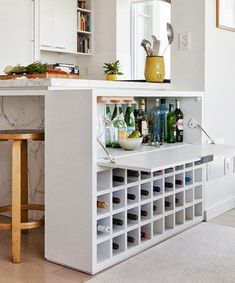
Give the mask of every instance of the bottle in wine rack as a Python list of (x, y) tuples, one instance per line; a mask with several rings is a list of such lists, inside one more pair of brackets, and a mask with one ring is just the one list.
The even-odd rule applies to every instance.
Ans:
[(118, 182), (123, 183), (124, 181), (124, 177), (120, 176), (113, 176), (113, 182)]
[(113, 246), (112, 244), (114, 250), (119, 250), (119, 244), (113, 242)]
[(136, 220), (134, 221), (138, 220), (138, 215), (131, 213), (127, 213), (127, 218), (130, 220)]
[(153, 205), (153, 211), (157, 211), (157, 206), (155, 205)]
[(177, 185), (183, 186), (181, 185), (183, 185), (183, 181), (178, 179), (178, 181), (176, 178), (175, 183)]
[(128, 173), (127, 173), (129, 177), (139, 177), (140, 173), (137, 171), (128, 170)]
[(180, 203), (180, 200), (177, 198), (175, 198), (175, 203), (178, 204)]
[(148, 233), (144, 232), (141, 231), (141, 238), (146, 239), (148, 238)]
[(97, 208), (105, 209), (108, 208), (108, 202), (104, 201), (97, 200)]
[(105, 233), (109, 233), (110, 231), (110, 227), (107, 225), (105, 225), (97, 224), (97, 232)]
[(147, 211), (143, 210), (141, 210), (141, 216), (146, 217), (147, 217), (149, 213)]
[(114, 225), (121, 226), (123, 225), (123, 220), (115, 218), (112, 219), (114, 220), (112, 220)]
[(168, 188), (173, 188), (173, 183), (169, 182), (165, 182), (165, 187)]
[(185, 182), (188, 183), (192, 183), (192, 178), (190, 177), (185, 177)]
[(171, 202), (169, 201), (165, 201), (165, 207), (167, 207), (167, 208), (171, 207)]
[(135, 200), (136, 199), (136, 195), (134, 194), (128, 193), (127, 195), (127, 199), (131, 200)]
[(121, 202), (120, 198), (116, 197), (113, 197), (112, 200), (114, 204), (120, 204)]
[(158, 186), (153, 186), (153, 191), (158, 193), (161, 192), (161, 188)]
[(127, 240), (129, 243), (134, 243), (135, 242), (135, 238), (131, 236), (129, 236), (128, 235)]
[(149, 195), (149, 191), (145, 190), (146, 189), (141, 189), (141, 195), (144, 196), (148, 196)]

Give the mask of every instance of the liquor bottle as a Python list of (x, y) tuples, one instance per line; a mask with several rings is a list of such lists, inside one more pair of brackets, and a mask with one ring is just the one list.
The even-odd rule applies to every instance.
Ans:
[(127, 219), (132, 220), (133, 220), (137, 221), (138, 219), (138, 215), (131, 213), (127, 213)]
[(129, 243), (134, 243), (135, 242), (135, 238), (131, 236), (129, 236), (128, 235), (127, 240)]
[(159, 192), (157, 193), (161, 192), (161, 188), (158, 186), (153, 186), (153, 191), (155, 192)]
[(127, 130), (128, 134), (131, 134), (134, 130), (135, 132), (135, 119), (133, 111), (131, 104), (128, 104), (125, 115), (125, 121), (127, 126)]
[(143, 143), (147, 143), (149, 139), (149, 135), (148, 120), (146, 109), (146, 106), (145, 99), (141, 99), (140, 106), (139, 115), (137, 125), (138, 123), (138, 129), (141, 134), (143, 137)]
[(140, 130), (138, 129), (138, 125), (139, 111), (139, 106), (138, 101), (134, 106), (134, 112), (135, 122), (136, 130)]
[(169, 113), (167, 115), (167, 142), (170, 143), (175, 143), (176, 141), (176, 116), (174, 110), (174, 106), (171, 102), (170, 104)]
[(177, 180), (176, 178), (175, 183), (177, 185), (181, 185), (182, 186), (183, 185), (183, 181), (181, 180)]
[(112, 201), (114, 204), (120, 204), (121, 201), (120, 198), (114, 197), (113, 196)]
[(123, 220), (115, 218), (112, 219), (114, 225), (121, 226), (123, 225)]
[(141, 230), (141, 238), (146, 239), (148, 238), (148, 234), (146, 232), (142, 232)]
[(106, 105), (105, 112), (105, 141), (106, 147), (112, 147), (112, 141), (113, 129), (111, 121), (112, 121), (112, 116), (109, 105)]
[(113, 115), (114, 119), (112, 119), (112, 124), (114, 129), (114, 133), (112, 145), (113, 148), (118, 148), (120, 147), (119, 142), (119, 137), (122, 132), (126, 132), (127, 127), (125, 121), (124, 122), (124, 117), (123, 113), (121, 109), (121, 106), (118, 104), (116, 108), (116, 115), (117, 116)]
[(168, 108), (165, 103), (165, 99), (161, 99), (161, 105), (159, 106), (160, 116), (160, 141), (163, 142), (167, 140), (167, 122)]
[(118, 250), (119, 248), (119, 244), (113, 242), (112, 246), (114, 250)]
[(175, 115), (176, 117), (176, 142), (183, 142), (183, 117), (184, 119), (183, 113), (180, 108), (179, 100), (177, 98), (176, 103)]
[(149, 127), (151, 137), (151, 141), (156, 142), (160, 142), (160, 126), (161, 116), (160, 103), (160, 99), (157, 98), (156, 101), (155, 105), (150, 112), (150, 116)]
[(97, 200), (97, 208), (105, 209), (108, 208), (108, 202), (104, 201), (101, 201)]
[(136, 195), (128, 193), (127, 195), (127, 199), (131, 200), (135, 200), (136, 199)]
[(124, 182), (124, 177), (120, 176), (115, 176), (114, 174), (113, 178), (113, 182), (120, 182), (120, 183)]
[(173, 186), (174, 188), (173, 183), (169, 182), (165, 182), (165, 187), (168, 188), (173, 188)]
[(146, 217), (147, 217), (149, 213), (147, 211), (143, 210), (141, 210), (141, 216)]
[(149, 195), (149, 191), (142, 189), (141, 190), (141, 195), (144, 196), (148, 196)]
[(110, 227), (107, 225), (103, 225), (97, 224), (97, 232), (105, 233), (109, 233), (110, 231)]

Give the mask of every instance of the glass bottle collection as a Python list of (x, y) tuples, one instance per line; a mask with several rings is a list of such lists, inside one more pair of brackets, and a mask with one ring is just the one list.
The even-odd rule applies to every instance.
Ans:
[(120, 147), (118, 141), (120, 137), (125, 138), (134, 131), (139, 131), (143, 138), (143, 143), (154, 142), (166, 142), (168, 143), (183, 142), (183, 126), (184, 128), (183, 122), (184, 116), (182, 111), (180, 108), (180, 103), (178, 99), (174, 103), (170, 102), (168, 107), (166, 100), (157, 98), (154, 106), (151, 110), (147, 112), (146, 101), (143, 97), (138, 103), (134, 104), (134, 108), (130, 103), (126, 105), (125, 116), (124, 114), (124, 110), (121, 104), (116, 103), (112, 114), (109, 105), (105, 105), (105, 121), (107, 122), (105, 128), (105, 140), (106, 146), (116, 148)]

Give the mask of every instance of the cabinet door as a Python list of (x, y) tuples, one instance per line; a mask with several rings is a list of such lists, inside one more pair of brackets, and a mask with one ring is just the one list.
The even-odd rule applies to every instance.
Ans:
[(53, 47), (53, 0), (40, 0), (40, 45), (41, 49), (45, 49), (49, 48), (49, 49)]
[(76, 5), (77, 1), (75, 0), (53, 0), (54, 3), (53, 8), (53, 46), (56, 50), (60, 51), (71, 52), (76, 52), (76, 25), (77, 21), (76, 20), (77, 14), (76, 10), (77, 6)]

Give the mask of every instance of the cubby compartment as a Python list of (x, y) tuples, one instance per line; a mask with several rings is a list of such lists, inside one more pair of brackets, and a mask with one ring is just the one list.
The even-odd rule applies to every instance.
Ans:
[(197, 168), (199, 169), (195, 169), (194, 172), (194, 181), (195, 183), (202, 182), (202, 168)]
[(172, 196), (168, 196), (164, 198), (164, 203), (165, 211), (172, 211), (174, 208), (174, 195), (170, 195)]
[(127, 190), (127, 203), (128, 205), (132, 205), (139, 202), (139, 185), (135, 185), (137, 186), (128, 187)]
[(112, 239), (112, 246), (113, 256), (115, 256), (125, 251), (125, 234), (122, 234), (122, 235), (115, 237)]
[(194, 189), (194, 199), (197, 200), (201, 200), (203, 195), (202, 194), (202, 185), (198, 186), (197, 185)]
[(169, 174), (174, 172), (174, 168), (172, 167), (168, 168), (167, 168), (164, 170), (165, 174)]
[(131, 170), (127, 170), (127, 181), (128, 185), (130, 183), (138, 182), (140, 177), (140, 172), (138, 171)]
[(161, 199), (155, 200), (153, 203), (153, 214), (154, 216), (158, 216), (163, 214), (163, 198)]
[(132, 226), (137, 225), (139, 222), (140, 217), (139, 212), (139, 207), (134, 207), (136, 208), (129, 209), (127, 212), (127, 226), (128, 228)]
[(178, 192), (180, 193), (176, 193), (175, 196), (175, 206), (176, 208), (181, 207), (184, 205), (184, 192)]
[(193, 194), (193, 188), (191, 189), (187, 189), (185, 192), (185, 202), (186, 204), (189, 203), (193, 202), (194, 199)]
[(164, 225), (163, 218), (159, 219), (153, 222), (153, 235), (156, 236), (162, 234), (163, 234), (164, 230)]
[(193, 220), (194, 213), (193, 210), (193, 206), (191, 206), (185, 209), (185, 221), (188, 221)]
[(126, 205), (125, 202), (125, 189), (121, 190), (113, 192), (112, 197), (113, 210), (116, 210), (122, 208)]
[(203, 210), (202, 203), (199, 203), (195, 205), (194, 208), (194, 213), (195, 217), (201, 217), (203, 214)]
[(133, 230), (132, 230), (127, 233), (127, 248), (129, 249), (134, 247), (138, 245), (139, 245), (139, 230), (138, 228)]
[(168, 176), (170, 177), (166, 177), (164, 181), (165, 193), (166, 193), (170, 192), (174, 190), (174, 176)]
[(170, 214), (172, 215), (165, 216), (165, 231), (166, 231), (170, 230), (174, 228), (174, 214)]
[(192, 162), (190, 163), (186, 163), (185, 165), (185, 169), (190, 168), (194, 167), (193, 166), (193, 163)]
[(111, 176), (112, 178), (111, 170), (107, 170), (103, 171), (97, 172), (97, 189), (98, 193), (100, 191), (107, 190), (111, 188)]
[(121, 213), (114, 214), (112, 218), (112, 222), (113, 232), (114, 233), (121, 231), (124, 229), (125, 229), (125, 212), (121, 212)]
[(151, 224), (149, 224), (141, 226), (141, 242), (143, 242), (151, 239)]
[(141, 180), (144, 180), (152, 178), (151, 177), (151, 172), (149, 172), (141, 171)]
[(159, 196), (163, 194), (163, 179), (157, 179), (159, 180), (154, 180), (153, 183), (153, 197), (155, 197)]
[(110, 217), (107, 217), (97, 220), (97, 228), (96, 226), (97, 232), (97, 240), (99, 240), (108, 236), (109, 234), (110, 236), (110, 229), (111, 225), (110, 221)]
[(175, 213), (175, 224), (176, 226), (184, 224), (184, 210), (182, 210)]
[(178, 189), (183, 188), (184, 186), (184, 173), (180, 173), (182, 174), (176, 174), (175, 177), (175, 188)]
[(114, 170), (113, 168), (112, 177), (112, 181), (113, 187), (116, 187), (124, 185), (125, 183), (126, 174), (126, 170), (117, 168), (115, 168)]
[(201, 162), (203, 161), (199, 160), (194, 162), (194, 166), (199, 166), (203, 163)]
[(193, 184), (193, 170), (189, 170), (191, 171), (186, 171), (185, 174), (185, 186), (189, 186)]
[(141, 200), (145, 200), (150, 198), (151, 196), (151, 182), (147, 182), (149, 183), (145, 183), (141, 184), (140, 192), (141, 198)]
[(178, 172), (176, 171), (180, 171), (184, 170), (184, 165), (179, 165), (175, 166), (175, 171)]
[(148, 204), (141, 205), (140, 216), (141, 214), (141, 221), (144, 221), (150, 219), (152, 214), (151, 213), (151, 209), (152, 203), (146, 203)]
[(154, 172), (153, 173), (153, 177), (156, 177), (164, 175), (163, 174), (163, 170), (159, 170)]
[(110, 250), (110, 240), (106, 241), (102, 243), (99, 243), (97, 246), (97, 263), (100, 263), (104, 261), (109, 259), (111, 257)]
[(107, 194), (101, 195), (97, 197), (97, 216), (102, 216), (104, 214), (109, 212), (110, 210), (110, 195), (109, 193)]

